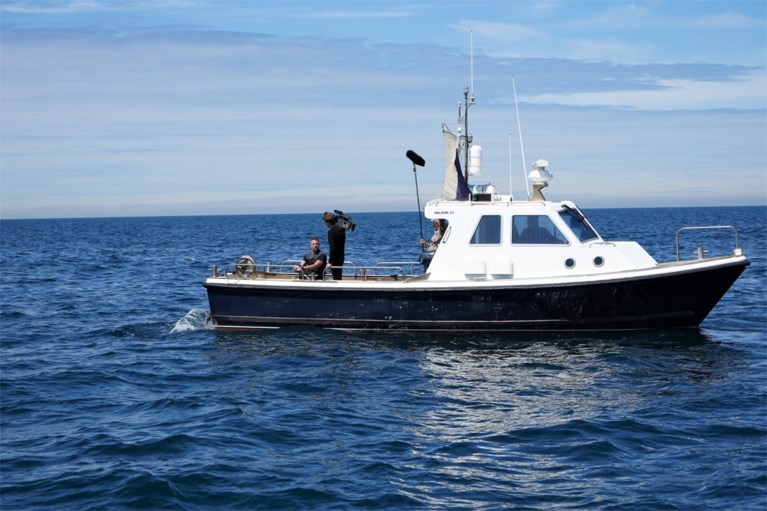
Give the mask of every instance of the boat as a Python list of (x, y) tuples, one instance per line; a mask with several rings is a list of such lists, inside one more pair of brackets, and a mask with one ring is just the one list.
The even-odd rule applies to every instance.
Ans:
[[(323, 274), (315, 280), (295, 271), (295, 261), (260, 263), (248, 255), (220, 267), (216, 264), (204, 282), (210, 306), (209, 321), (218, 330), (269, 329), (292, 326), (350, 330), (432, 333), (499, 333), (519, 331), (601, 331), (698, 327), (748, 265), (736, 228), (728, 225), (683, 227), (676, 234), (676, 261), (658, 262), (636, 241), (605, 241), (573, 201), (549, 201), (542, 194), (553, 178), (546, 160), (536, 160), (527, 176), (528, 190), (523, 199), (499, 193), (493, 184), (469, 185), (469, 180), (481, 174), (481, 152), (468, 130), (468, 109), (475, 101), (466, 88), (456, 135), (443, 123), (446, 161), (442, 196), (429, 201), (422, 210), (426, 219), (444, 221), (447, 226), (435, 251), (412, 261), (385, 261), (365, 267), (346, 262), (340, 281)], [(685, 235), (714, 230), (732, 237), (732, 250), (712, 257), (702, 245), (693, 260), (680, 257), (680, 235)], [(405, 153), (412, 163), (418, 197), (417, 168), (426, 162), (410, 149)], [(335, 210), (346, 230), (355, 227), (350, 216)]]

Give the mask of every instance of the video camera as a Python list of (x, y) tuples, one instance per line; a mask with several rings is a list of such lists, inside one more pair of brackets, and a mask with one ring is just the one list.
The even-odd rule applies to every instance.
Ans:
[(335, 209), (333, 213), (329, 212), (325, 212), (323, 216), (323, 220), (327, 221), (331, 219), (336, 221), (337, 225), (343, 229), (349, 232), (353, 232), (357, 226), (353, 222), (351, 217), (342, 211)]

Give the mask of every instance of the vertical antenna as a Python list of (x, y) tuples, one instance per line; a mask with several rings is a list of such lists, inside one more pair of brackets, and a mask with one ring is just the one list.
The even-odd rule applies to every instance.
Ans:
[(470, 79), (471, 91), (472, 99), (474, 96), (474, 77), (473, 54), (473, 29), (470, 33)]
[(469, 148), (473, 138), (468, 129), (468, 113), (469, 107), (475, 104), (474, 87), (473, 45), (473, 29), (470, 33), (470, 87), (464, 87), (464, 98), (464, 115), (463, 119), (464, 123), (463, 147), (464, 155), (464, 176), (466, 181), (468, 182), (469, 176)]
[(520, 119), (518, 105), (515, 83), (515, 77), (513, 74), (512, 80), (514, 99), (517, 121), (521, 152), (523, 168), (523, 173), (525, 177), (526, 191), (527, 196), (529, 201), (531, 197), (529, 189), (528, 177), (526, 172), (527, 168), (525, 159)]
[(509, 194), (513, 199), (513, 190), (512, 167), (512, 133), (509, 133), (509, 190)]

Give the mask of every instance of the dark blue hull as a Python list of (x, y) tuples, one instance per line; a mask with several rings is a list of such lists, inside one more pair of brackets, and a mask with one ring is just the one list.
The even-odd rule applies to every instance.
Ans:
[(237, 286), (232, 284), (209, 282), (205, 284), (208, 293), (211, 320), (218, 329), (241, 329), (296, 325), (313, 326), (329, 328), (450, 332), (499, 332), (519, 330), (614, 330), (692, 327), (699, 325), (748, 265), (747, 260), (733, 264), (654, 277), (615, 280), (606, 282), (536, 287), (487, 287), (440, 289), (425, 289), (421, 287), (394, 286), (374, 289), (364, 286), (354, 289), (322, 284), (310, 286), (276, 287), (266, 284)]

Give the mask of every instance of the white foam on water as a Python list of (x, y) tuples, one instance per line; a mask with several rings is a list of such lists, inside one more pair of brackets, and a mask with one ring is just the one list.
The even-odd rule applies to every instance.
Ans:
[(186, 313), (186, 315), (177, 321), (170, 333), (182, 333), (203, 330), (208, 330), (212, 329), (212, 325), (207, 321), (208, 315), (208, 311), (204, 309), (196, 308)]

